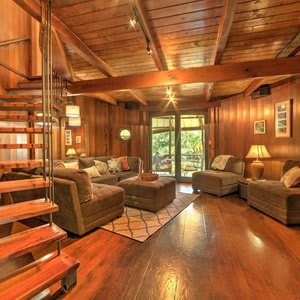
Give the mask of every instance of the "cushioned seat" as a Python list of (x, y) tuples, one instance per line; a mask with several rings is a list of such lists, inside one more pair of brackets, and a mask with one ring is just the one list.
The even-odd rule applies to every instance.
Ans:
[(300, 187), (286, 188), (284, 184), (279, 181), (256, 181), (249, 183), (248, 189), (248, 198), (247, 203), (252, 206), (261, 211), (271, 216), (285, 224), (300, 224)]
[(122, 171), (124, 172), (115, 173), (113, 174), (117, 177), (118, 181), (119, 181), (133, 177), (138, 176), (138, 173), (131, 171)]
[(92, 183), (106, 184), (109, 185), (116, 185), (118, 181), (118, 179), (116, 175), (112, 174), (104, 174), (102, 175), (97, 177), (91, 178)]
[(219, 196), (222, 196), (236, 192), (237, 192), (238, 188), (238, 180), (243, 176), (244, 170), (244, 162), (238, 158), (234, 157), (230, 157), (227, 162), (223, 171), (210, 169), (193, 173), (192, 178), (192, 186), (195, 191), (199, 190)]

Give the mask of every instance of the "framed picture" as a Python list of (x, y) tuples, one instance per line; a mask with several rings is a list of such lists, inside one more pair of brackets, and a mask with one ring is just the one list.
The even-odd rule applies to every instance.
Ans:
[(260, 120), (258, 121), (254, 121), (254, 134), (265, 134), (266, 132), (266, 121), (264, 120)]
[(68, 145), (72, 145), (72, 134), (71, 130), (67, 129), (65, 131), (65, 145), (70, 146)]
[(81, 143), (81, 136), (76, 136), (76, 143), (79, 144)]
[(284, 101), (276, 103), (275, 104), (275, 137), (291, 137), (292, 131), (292, 100), (286, 100), (288, 101)]

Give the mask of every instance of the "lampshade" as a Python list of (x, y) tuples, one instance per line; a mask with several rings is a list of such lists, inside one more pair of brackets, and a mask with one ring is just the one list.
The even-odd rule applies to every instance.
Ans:
[(80, 107), (76, 105), (71, 104), (67, 104), (69, 105), (66, 105), (66, 116), (69, 117), (79, 117), (80, 115)]
[(76, 155), (76, 152), (74, 148), (69, 148), (66, 153), (66, 156), (69, 156)]
[(252, 145), (247, 155), (246, 154), (246, 158), (254, 158), (258, 159), (259, 158), (269, 158), (271, 157), (268, 151), (267, 150), (265, 145)]
[(81, 118), (79, 117), (69, 117), (69, 126), (81, 126)]

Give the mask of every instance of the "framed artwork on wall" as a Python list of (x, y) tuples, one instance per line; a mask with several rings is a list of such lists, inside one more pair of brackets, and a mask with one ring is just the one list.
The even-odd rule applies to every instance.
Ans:
[(81, 143), (81, 136), (76, 136), (76, 142), (77, 144)]
[(264, 120), (257, 120), (259, 121), (254, 121), (254, 134), (265, 134), (266, 132), (266, 121)]
[(65, 145), (70, 146), (68, 145), (72, 145), (72, 134), (71, 130), (66, 129), (65, 132)]
[(281, 138), (282, 137), (291, 137), (292, 133), (292, 99), (290, 100), (284, 101), (276, 103), (275, 104), (275, 137)]

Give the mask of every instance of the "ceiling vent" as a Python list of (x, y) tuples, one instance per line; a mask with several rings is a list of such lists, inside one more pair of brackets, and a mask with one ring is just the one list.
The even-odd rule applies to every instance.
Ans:
[(251, 99), (253, 99), (253, 100), (258, 98), (267, 96), (271, 94), (271, 90), (270, 85), (266, 84), (267, 85), (262, 85), (251, 94)]

